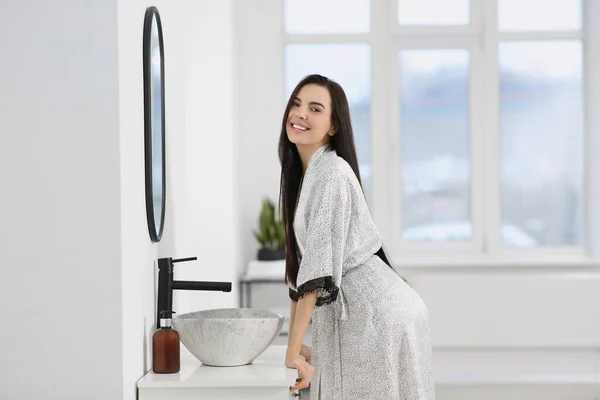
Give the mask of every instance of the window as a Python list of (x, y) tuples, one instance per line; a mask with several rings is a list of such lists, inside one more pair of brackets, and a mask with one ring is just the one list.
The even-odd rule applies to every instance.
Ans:
[[(383, 0), (327, 1), (285, 0), (284, 5), (284, 50), (286, 99), (296, 83), (305, 75), (319, 72), (339, 82), (347, 92), (350, 102), (360, 167), (369, 203), (394, 259), (441, 250), (454, 254), (478, 256), (556, 251), (562, 254), (584, 255), (586, 224), (584, 78), (585, 54), (581, 0), (556, 0), (550, 5), (544, 0)], [(385, 104), (377, 110), (372, 105)]]
[(292, 34), (335, 34), (366, 33), (370, 31), (370, 0), (286, 0), (284, 4), (284, 26), (287, 33)]
[[(530, 245), (545, 246), (583, 245), (583, 155), (584, 145), (582, 104), (582, 47), (579, 40), (509, 41), (499, 44), (500, 90), (500, 160), (501, 228), (528, 233)], [(508, 241), (509, 237), (503, 237), (504, 245), (520, 245)]]
[[(286, 73), (286, 99), (300, 80), (307, 75), (314, 73), (318, 73), (333, 79), (343, 87), (349, 103), (361, 178), (366, 196), (370, 197), (371, 178), (370, 111), (370, 46), (365, 43), (319, 43), (315, 44), (291, 44), (286, 47), (285, 57)], [(354, 60), (350, 63), (340, 62), (340, 60)]]
[(398, 23), (401, 25), (464, 25), (469, 23), (470, 19), (470, 7), (469, 0), (447, 0), (443, 1), (437, 0), (398, 0)]
[[(399, 96), (401, 100), (400, 112), (402, 203), (401, 223), (403, 232), (402, 239), (406, 241), (452, 241), (470, 239), (472, 235), (471, 210), (471, 201), (469, 101), (469, 52), (461, 49), (445, 49), (441, 50), (400, 50), (399, 55)], [(453, 233), (447, 235), (448, 226)]]
[(546, 0), (498, 0), (498, 26), (499, 30), (504, 32), (511, 31), (557, 31), (581, 30), (582, 26), (582, 5), (580, 0), (554, 0), (550, 3)]
[[(304, 76), (317, 73), (333, 79), (343, 87), (348, 99), (350, 109), (361, 178), (367, 200), (371, 199), (371, 110), (371, 65), (370, 44), (363, 37), (356, 37), (359, 40), (341, 43), (333, 41), (303, 42), (302, 39), (298, 42), (287, 43), (285, 47), (285, 100)], [(337, 34), (362, 34), (370, 32), (370, 0), (329, 0), (325, 2), (312, 0), (287, 0), (284, 7), (285, 21), (284, 25), (286, 32), (296, 35)], [(341, 9), (346, 10), (340, 14)]]

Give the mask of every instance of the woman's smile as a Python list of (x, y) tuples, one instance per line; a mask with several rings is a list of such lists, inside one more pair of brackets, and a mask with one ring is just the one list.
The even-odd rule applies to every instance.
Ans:
[(293, 122), (289, 124), (291, 126), (294, 133), (303, 133), (311, 129), (305, 126), (305, 125), (298, 122)]

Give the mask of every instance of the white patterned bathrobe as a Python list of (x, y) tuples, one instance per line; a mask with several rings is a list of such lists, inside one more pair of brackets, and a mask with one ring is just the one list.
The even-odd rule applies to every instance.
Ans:
[(435, 398), (432, 373), (430, 332), (427, 308), (420, 297), (397, 273), (374, 254), (381, 246), (381, 239), (371, 217), (360, 186), (349, 164), (335, 153), (328, 144), (315, 151), (309, 162), (302, 184), (294, 224), (300, 262), (296, 288), (290, 285), (290, 298), (295, 301), (306, 293), (316, 290), (318, 294), (317, 305), (313, 314), (312, 363), (315, 368), (310, 390), (312, 399), (329, 400), (431, 400)]

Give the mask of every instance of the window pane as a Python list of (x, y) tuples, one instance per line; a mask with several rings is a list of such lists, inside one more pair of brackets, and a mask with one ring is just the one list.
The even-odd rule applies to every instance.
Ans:
[(582, 13), (581, 0), (498, 0), (498, 26), (501, 31), (524, 31), (577, 30), (581, 28)]
[[(351, 44), (291, 44), (286, 46), (285, 60), (286, 76), (286, 101), (298, 82), (307, 75), (316, 74), (324, 75), (340, 84), (344, 90), (348, 99), (361, 178), (366, 197), (370, 200), (371, 184), (371, 142), (370, 138), (371, 116), (370, 96), (371, 92), (370, 67), (370, 46), (366, 44), (349, 43)], [(352, 62), (340, 62), (340, 60), (352, 60)]]
[(470, 0), (398, 0), (398, 23), (402, 25), (467, 25), (470, 21)]
[(502, 238), (505, 245), (525, 247), (540, 245), (578, 245), (583, 243), (583, 200), (584, 148), (582, 90), (582, 47), (580, 41), (554, 41), (550, 42), (523, 42), (501, 43), (499, 50), (500, 74), (501, 194), (501, 206)]
[(472, 234), (470, 194), (471, 190), (470, 156), (469, 95), (469, 51), (461, 49), (445, 49), (441, 50), (401, 50), (400, 55), (401, 130), (403, 203), (402, 211), (403, 239), (407, 241), (458, 241), (471, 239)]
[(285, 0), (284, 5), (284, 24), (286, 32), (292, 34), (333, 34), (368, 33), (370, 30), (370, 0)]

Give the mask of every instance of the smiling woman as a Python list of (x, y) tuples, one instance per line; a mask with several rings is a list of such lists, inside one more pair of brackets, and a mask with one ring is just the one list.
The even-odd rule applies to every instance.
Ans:
[(333, 136), (335, 132), (335, 128), (332, 124), (331, 117), (331, 100), (327, 89), (314, 84), (310, 84), (303, 87), (295, 97), (288, 115), (287, 133), (290, 141), (298, 146), (305, 148), (317, 148), (328, 142), (329, 136)]
[[(286, 280), (291, 301), (286, 367), (298, 369), (301, 379), (291, 390), (306, 388), (311, 383), (311, 396), (321, 399), (395, 399), (434, 400), (434, 390), (431, 363), (431, 346), (428, 311), (420, 295), (404, 281), (393, 268), (382, 248), (382, 241), (369, 212), (361, 184), (347, 98), (340, 84), (320, 75), (310, 75), (301, 81), (291, 94), (282, 122), (279, 145), (281, 165), (281, 198), (287, 238)], [(313, 326), (312, 350), (302, 345), (311, 317)]]
[[(285, 86), (286, 100), (300, 79), (314, 72), (330, 77), (343, 86), (345, 92), (352, 117), (352, 126), (362, 184), (368, 202), (372, 201), (372, 173), (371, 114), (371, 83), (370, 44), (363, 43), (296, 43), (285, 45)], [(368, 2), (351, 0), (343, 3), (346, 9), (357, 10), (354, 4), (363, 3), (368, 6)], [(318, 6), (322, 13), (324, 7), (336, 7), (328, 1), (326, 5)], [(295, 6), (301, 9), (308, 7), (308, 3), (302, 3)], [(310, 24), (318, 24), (316, 18), (310, 18)], [(340, 63), (339, 60), (352, 60), (352, 63)], [(331, 29), (331, 22), (322, 27)], [(335, 18), (335, 22), (339, 23), (342, 18)], [(356, 29), (356, 23), (348, 28)], [(307, 24), (302, 24), (303, 29), (307, 29)]]

